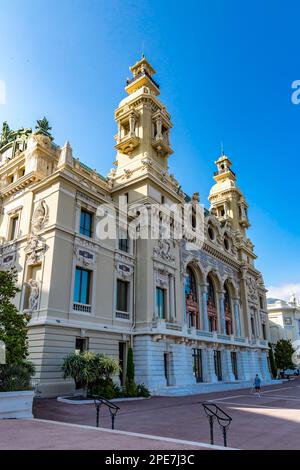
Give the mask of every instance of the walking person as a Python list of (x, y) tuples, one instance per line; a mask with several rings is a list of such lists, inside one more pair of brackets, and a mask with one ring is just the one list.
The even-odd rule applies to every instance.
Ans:
[(256, 374), (254, 381), (254, 386), (256, 394), (257, 392), (258, 397), (262, 396), (260, 395), (261, 387), (261, 380), (258, 374)]

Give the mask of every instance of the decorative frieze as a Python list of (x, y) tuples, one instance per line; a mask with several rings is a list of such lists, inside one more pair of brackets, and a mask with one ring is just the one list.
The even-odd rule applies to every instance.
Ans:
[(163, 239), (159, 239), (156, 246), (154, 246), (153, 251), (153, 257), (156, 258), (161, 259), (168, 262), (174, 263), (176, 258), (172, 255), (171, 250), (171, 243), (169, 240)]
[(12, 267), (15, 265), (17, 250), (17, 245), (18, 244), (14, 243), (12, 244), (4, 245), (0, 246), (0, 267), (3, 269), (7, 269)]

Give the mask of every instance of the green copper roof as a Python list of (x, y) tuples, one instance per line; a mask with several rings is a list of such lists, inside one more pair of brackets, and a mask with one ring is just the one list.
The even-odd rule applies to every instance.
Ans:
[(80, 166), (84, 169), (90, 172), (95, 172), (98, 177), (104, 181), (106, 181), (106, 178), (91, 168), (85, 164), (81, 162), (80, 161)]

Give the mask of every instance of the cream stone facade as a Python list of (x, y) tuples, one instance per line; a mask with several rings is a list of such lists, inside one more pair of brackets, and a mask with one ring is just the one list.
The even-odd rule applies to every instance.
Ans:
[(271, 343), (276, 344), (278, 340), (285, 339), (285, 340), (298, 341), (300, 340), (300, 303), (293, 294), (288, 302), (283, 300), (271, 298), (267, 300), (267, 305), (270, 329)]
[[(20, 311), (28, 311), (31, 316), (29, 331), (30, 359), (35, 363), (39, 390), (46, 396), (62, 394), (74, 390), (74, 383), (63, 379), (61, 369), (63, 359), (76, 349), (103, 352), (119, 359), (125, 370), (127, 347), (133, 345), (136, 382), (146, 384), (154, 394), (174, 394), (184, 391), (190, 392), (245, 384), (258, 372), (265, 382), (270, 380), (268, 357), (269, 324), (267, 314), (266, 292), (261, 274), (255, 267), (253, 245), (246, 235), (249, 225), (246, 201), (236, 182), (229, 158), (222, 154), (216, 163), (215, 183), (210, 192), (210, 210), (205, 210), (204, 227), (204, 244), (192, 250), (187, 239), (122, 239), (121, 218), (115, 239), (102, 239), (97, 236), (98, 208), (105, 203), (117, 211), (121, 195), (131, 209), (131, 220), (137, 216), (136, 207), (168, 206), (190, 202), (193, 208), (200, 206), (198, 192), (189, 199), (169, 169), (173, 151), (170, 144), (171, 118), (159, 97), (159, 86), (153, 78), (155, 71), (144, 57), (131, 68), (133, 76), (125, 85), (127, 94), (114, 113), (118, 131), (115, 137), (117, 154), (113, 168), (105, 178), (74, 158), (68, 141), (62, 148), (54, 143), (47, 120), (39, 120), (35, 130), (24, 129), (14, 132), (4, 123), (0, 148), (0, 269), (17, 268), (21, 290), (14, 301)], [(167, 220), (164, 210), (159, 214), (160, 226), (164, 226)], [(142, 233), (145, 228), (140, 225), (136, 228)], [(116, 380), (124, 381), (122, 372)]]

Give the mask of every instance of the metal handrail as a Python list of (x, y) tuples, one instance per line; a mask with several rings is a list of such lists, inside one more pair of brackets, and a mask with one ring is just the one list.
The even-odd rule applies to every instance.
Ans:
[(217, 405), (213, 403), (209, 402), (203, 402), (202, 405), (209, 421), (210, 427), (210, 441), (213, 446), (214, 442), (214, 431), (213, 433), (214, 420), (217, 419), (219, 425), (223, 433), (224, 447), (227, 447), (227, 431), (233, 419)]
[(108, 400), (103, 397), (99, 396), (93, 396), (94, 402), (96, 409), (96, 427), (99, 427), (100, 413), (101, 406), (104, 405), (108, 407), (112, 421), (111, 428), (114, 429), (115, 419), (117, 413), (120, 409), (120, 407)]

